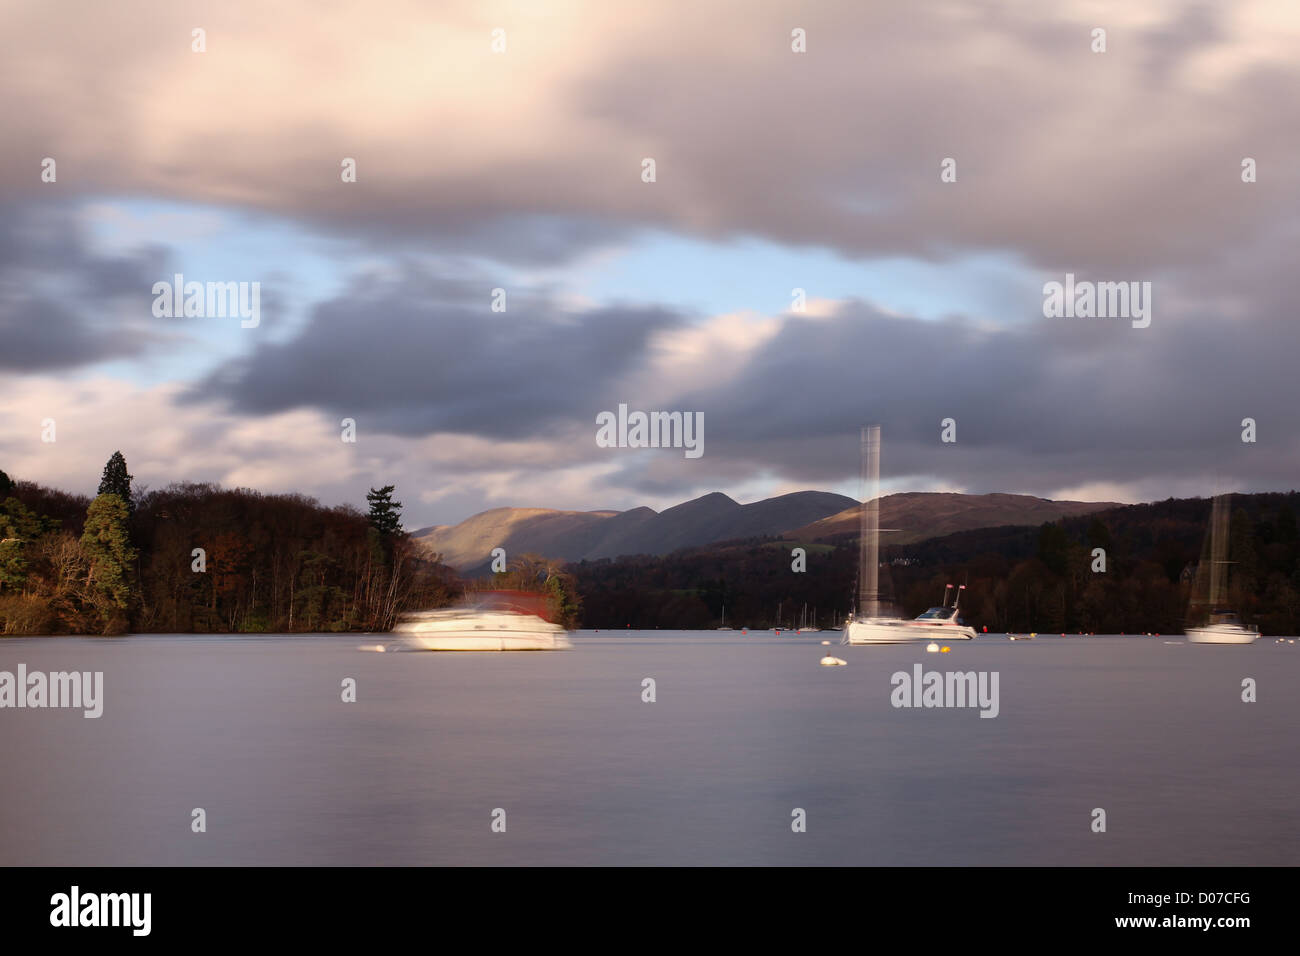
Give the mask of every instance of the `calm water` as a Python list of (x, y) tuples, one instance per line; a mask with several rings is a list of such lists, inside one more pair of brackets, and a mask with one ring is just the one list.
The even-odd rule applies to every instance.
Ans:
[[(1, 640), (0, 670), (103, 670), (105, 706), (100, 720), (83, 719), (80, 711), (0, 710), (0, 864), (121, 865), (186, 864), (1300, 864), (1300, 645), (1192, 646), (1159, 638), (1047, 638), (1015, 643), (991, 636), (937, 655), (916, 647), (834, 648), (848, 667), (818, 667), (826, 634), (785, 638), (706, 632), (583, 632), (571, 652), (503, 654), (372, 653), (357, 649), (368, 637), (306, 636)], [(889, 676), (918, 662), (928, 669), (999, 671), (1000, 716), (982, 720), (975, 709), (894, 709)], [(1108, 833), (1089, 832), (1092, 808), (1106, 809)], [(1258, 703), (1240, 702), (1244, 677), (1258, 681)], [(207, 833), (189, 830), (194, 807), (207, 811)], [(345, 677), (357, 679), (357, 703), (340, 701)], [(807, 833), (790, 831), (795, 807), (807, 810)], [(506, 809), (506, 833), (491, 832), (492, 810)], [(644, 677), (656, 679), (657, 702), (641, 701)]]

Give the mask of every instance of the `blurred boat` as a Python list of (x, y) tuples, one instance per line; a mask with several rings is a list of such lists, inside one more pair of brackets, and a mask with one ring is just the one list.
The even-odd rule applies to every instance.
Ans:
[(1190, 643), (1244, 644), (1254, 643), (1260, 635), (1258, 629), (1242, 625), (1234, 612), (1226, 611), (1212, 613), (1210, 622), (1204, 626), (1186, 629), (1186, 635)]
[(951, 584), (945, 590), (943, 606), (931, 608), (912, 620), (884, 613), (879, 586), (879, 472), (880, 426), (871, 426), (862, 430), (862, 445), (865, 497), (860, 513), (859, 589), (856, 615), (845, 624), (841, 644), (860, 645), (942, 640), (973, 640), (976, 635), (973, 627), (965, 625), (958, 614), (959, 597), (964, 585), (957, 589), (957, 597), (950, 607), (946, 601)]
[[(1198, 568), (1198, 585), (1193, 591), (1193, 600), (1189, 618), (1198, 606), (1206, 609), (1206, 620), (1198, 626), (1186, 627), (1186, 635), (1189, 643), (1208, 644), (1252, 644), (1260, 637), (1258, 629), (1244, 625), (1235, 611), (1225, 607), (1228, 590), (1228, 564), (1227, 555), (1229, 518), (1228, 495), (1218, 495), (1213, 499), (1209, 536), (1208, 575), (1202, 574)], [(1200, 580), (1208, 576), (1208, 594), (1205, 603), (1199, 603)]]
[(501, 592), (480, 592), (474, 605), (456, 608), (409, 612), (401, 615), (391, 634), (403, 649), (437, 651), (507, 651), (572, 649), (568, 633), (560, 624), (546, 620), (539, 612), (540, 602), (525, 600), (534, 596), (512, 595), (504, 600)]

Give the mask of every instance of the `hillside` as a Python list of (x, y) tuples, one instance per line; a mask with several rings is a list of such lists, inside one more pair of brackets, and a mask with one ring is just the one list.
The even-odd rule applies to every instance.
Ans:
[[(508, 556), (530, 553), (572, 562), (641, 554), (662, 555), (684, 548), (766, 536), (780, 536), (803, 541), (830, 540), (857, 535), (859, 503), (843, 495), (804, 490), (743, 505), (722, 493), (712, 493), (659, 512), (643, 507), (623, 512), (603, 511), (581, 512), (534, 508), (497, 508), (476, 515), (456, 525), (427, 528), (415, 533), (416, 541), (462, 572), (479, 573), (488, 569), (492, 548), (505, 547)], [(884, 538), (887, 545), (909, 543), (959, 531), (1008, 525), (1029, 526), (1115, 507), (1113, 503), (1060, 501), (1010, 494), (903, 493), (882, 497), (882, 528), (896, 529)]]
[(660, 554), (722, 540), (780, 534), (789, 528), (801, 526), (844, 510), (854, 500), (835, 494), (806, 490), (742, 505), (722, 493), (709, 494), (659, 512), (643, 507), (623, 512), (603, 511), (581, 512), (531, 508), (500, 508), (480, 513), (457, 525), (428, 528), (414, 535), (419, 544), (441, 555), (444, 562), (463, 571), (478, 571), (489, 565), (492, 548), (504, 547), (508, 555), (534, 553), (567, 561), (593, 560), (635, 554)]
[[(888, 531), (883, 543), (887, 545), (907, 544), (960, 531), (1006, 526), (1032, 526), (1118, 507), (1118, 503), (1104, 502), (1057, 501), (1025, 495), (996, 493), (977, 495), (950, 493), (900, 493), (881, 497), (880, 526)], [(797, 540), (829, 540), (841, 536), (856, 536), (859, 528), (861, 504), (855, 503), (843, 511), (788, 532), (786, 536)]]

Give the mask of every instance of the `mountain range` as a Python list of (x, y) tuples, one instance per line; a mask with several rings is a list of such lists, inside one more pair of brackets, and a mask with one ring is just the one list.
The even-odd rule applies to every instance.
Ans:
[[(658, 512), (644, 506), (625, 511), (567, 511), (537, 508), (497, 508), (477, 514), (456, 525), (425, 528), (413, 533), (413, 538), (462, 573), (477, 574), (489, 570), (493, 548), (504, 548), (508, 558), (527, 552), (571, 562), (638, 554), (664, 555), (682, 548), (769, 535), (810, 542), (857, 534), (861, 504), (845, 495), (816, 491), (800, 491), (743, 505), (717, 491)], [(901, 493), (881, 498), (881, 525), (885, 543), (908, 543), (958, 531), (1009, 525), (1034, 525), (1117, 506), (1111, 502), (1059, 501), (1013, 494)]]

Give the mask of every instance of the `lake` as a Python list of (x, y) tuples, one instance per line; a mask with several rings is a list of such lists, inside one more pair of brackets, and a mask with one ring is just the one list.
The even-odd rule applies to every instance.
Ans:
[[(87, 720), (80, 710), (0, 709), (0, 865), (629, 864), (850, 865), (1294, 865), (1300, 862), (1300, 647), (1267, 637), (1247, 647), (1188, 645), (1177, 638), (1049, 637), (1015, 643), (991, 634), (935, 655), (916, 645), (829, 649), (848, 666), (820, 667), (821, 641), (838, 633), (578, 632), (573, 651), (546, 653), (374, 653), (358, 647), (387, 637), (358, 635), (140, 636), (110, 639), (0, 639), (0, 671), (103, 671), (103, 715)], [(924, 670), (997, 672), (998, 714), (990, 720), (971, 707), (894, 707), (891, 674)], [(1242, 702), (1245, 678), (1256, 680), (1257, 702)], [(206, 814), (206, 833), (190, 830), (195, 807)], [(1105, 810), (1105, 833), (1093, 832), (1094, 808)], [(795, 808), (804, 811), (807, 832), (792, 832)], [(342, 701), (346, 678), (355, 679), (356, 702)], [(645, 678), (653, 678), (655, 702), (643, 702)]]

